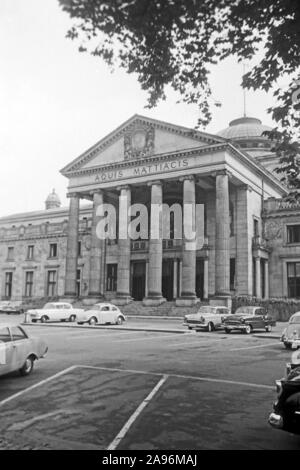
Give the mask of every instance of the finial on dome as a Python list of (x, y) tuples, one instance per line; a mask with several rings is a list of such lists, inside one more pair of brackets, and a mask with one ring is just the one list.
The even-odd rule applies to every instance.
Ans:
[(46, 210), (57, 208), (58, 208), (61, 206), (61, 202), (54, 188), (53, 188), (51, 193), (48, 196), (45, 202), (45, 206)]

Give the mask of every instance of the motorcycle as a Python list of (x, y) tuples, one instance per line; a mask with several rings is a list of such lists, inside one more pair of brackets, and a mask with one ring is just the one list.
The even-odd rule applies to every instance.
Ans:
[(292, 362), (287, 364), (286, 373), (286, 377), (276, 381), (277, 400), (273, 406), (273, 411), (270, 415), (268, 421), (270, 425), (274, 428), (300, 435), (300, 355), (298, 354), (295, 359), (292, 355)]

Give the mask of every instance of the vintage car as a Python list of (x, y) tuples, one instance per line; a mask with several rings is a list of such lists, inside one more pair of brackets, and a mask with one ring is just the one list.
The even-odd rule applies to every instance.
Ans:
[(27, 321), (35, 322), (39, 321), (43, 323), (50, 321), (56, 322), (59, 321), (68, 321), (73, 322), (77, 321), (78, 316), (85, 310), (81, 309), (73, 308), (72, 304), (64, 302), (53, 302), (49, 303), (46, 303), (42, 309), (34, 309), (26, 311), (27, 317)]
[(223, 327), (223, 322), (225, 318), (231, 314), (231, 310), (224, 306), (201, 306), (196, 314), (190, 314), (185, 316), (183, 325), (188, 327), (189, 330), (194, 329), (197, 331), (204, 329), (209, 332)]
[(89, 323), (90, 325), (103, 324), (116, 324), (121, 325), (126, 319), (125, 315), (122, 313), (118, 307), (112, 304), (108, 303), (96, 303), (92, 308), (85, 311), (80, 312), (80, 313), (77, 317), (77, 324)]
[(293, 314), (289, 321), (287, 328), (285, 328), (282, 334), (281, 339), (286, 349), (296, 349), (300, 347), (300, 312), (295, 312), (297, 313)]
[(234, 315), (227, 316), (224, 320), (224, 328), (226, 333), (230, 333), (233, 331), (240, 331), (249, 334), (256, 330), (263, 329), (268, 332), (271, 332), (272, 328), (276, 323), (271, 316), (269, 316), (264, 308), (257, 306), (244, 306), (237, 309)]
[(10, 301), (1, 301), (0, 304), (0, 311), (1, 313), (12, 314), (19, 314), (24, 313), (24, 310), (21, 305), (21, 302), (19, 301), (14, 302)]
[(48, 350), (46, 343), (42, 340), (36, 337), (29, 336), (22, 326), (17, 325), (5, 324), (0, 324), (0, 376), (15, 371), (19, 371), (22, 376), (29, 375), (33, 369), (35, 360), (37, 360), (45, 356)]

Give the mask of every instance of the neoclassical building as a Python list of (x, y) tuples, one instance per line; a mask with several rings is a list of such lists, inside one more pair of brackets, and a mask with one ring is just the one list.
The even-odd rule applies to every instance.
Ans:
[[(141, 116), (135, 115), (61, 170), (68, 181), (69, 208), (61, 208), (59, 199), (54, 190), (47, 198), (45, 210), (14, 215), (0, 218), (0, 255), (1, 299), (22, 299), (63, 297), (73, 299), (80, 296), (88, 305), (102, 298), (112, 299), (119, 304), (141, 299), (146, 305), (157, 305), (166, 300), (176, 300), (177, 305), (192, 305), (200, 299), (228, 303), (232, 295), (245, 295), (266, 298), (270, 296), (300, 296), (300, 209), (281, 203), (286, 190), (274, 171), (279, 161), (271, 151), (272, 143), (261, 133), (269, 129), (256, 118), (245, 117), (232, 121), (229, 127), (213, 135)], [(186, 204), (202, 204), (204, 208), (204, 243), (196, 250), (187, 250), (187, 240), (175, 238), (171, 223), (170, 238), (163, 239), (164, 218), (162, 213), (158, 222), (159, 238), (151, 239), (151, 229), (148, 237), (134, 240), (129, 238), (99, 239), (96, 228), (101, 218), (97, 209), (104, 203), (113, 205), (116, 212), (118, 233), (122, 224), (130, 222), (129, 205), (140, 203), (148, 208), (151, 227), (151, 204), (180, 204), (184, 210)]]

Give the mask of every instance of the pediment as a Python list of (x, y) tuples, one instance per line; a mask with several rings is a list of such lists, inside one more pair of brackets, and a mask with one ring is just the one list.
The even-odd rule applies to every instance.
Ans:
[(217, 143), (224, 142), (222, 138), (187, 128), (136, 115), (130, 119), (64, 168), (60, 171), (66, 176), (74, 172), (130, 160), (142, 160), (147, 157), (205, 146)]

